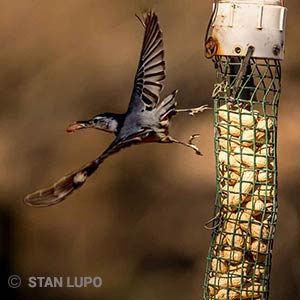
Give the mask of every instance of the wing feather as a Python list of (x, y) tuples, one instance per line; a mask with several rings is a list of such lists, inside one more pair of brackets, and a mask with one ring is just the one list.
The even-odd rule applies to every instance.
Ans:
[(141, 23), (145, 25), (145, 30), (142, 48), (138, 68), (136, 73), (134, 86), (129, 107), (129, 109), (133, 109), (141, 107), (145, 107), (148, 109), (152, 109), (156, 106), (160, 99), (160, 94), (163, 88), (162, 82), (165, 78), (165, 65), (162, 33), (160, 29), (157, 16), (154, 12), (151, 11), (147, 13), (145, 20)]
[[(150, 11), (142, 23), (145, 27), (145, 31), (138, 69), (136, 73), (134, 87), (129, 105), (129, 109), (144, 107), (147, 109), (152, 109), (156, 106), (160, 99), (160, 94), (163, 88), (162, 82), (165, 78), (165, 66), (162, 33), (159, 26), (158, 19), (155, 13)], [(149, 134), (145, 128), (139, 133), (135, 133), (134, 136), (129, 136), (124, 140), (120, 140), (116, 139), (97, 159), (93, 160), (79, 169), (63, 177), (52, 185), (43, 189), (41, 189), (28, 195), (24, 199), (24, 203), (30, 206), (43, 207), (53, 205), (61, 202), (86, 182), (87, 178), (93, 174), (97, 170), (99, 166), (106, 158), (124, 148), (140, 142), (142, 136)]]

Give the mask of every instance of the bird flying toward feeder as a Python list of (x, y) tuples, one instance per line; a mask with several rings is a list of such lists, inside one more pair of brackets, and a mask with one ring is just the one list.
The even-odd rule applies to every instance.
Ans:
[(188, 143), (175, 139), (169, 135), (169, 124), (172, 117), (179, 112), (187, 112), (192, 115), (202, 112), (209, 108), (205, 105), (190, 109), (176, 109), (176, 104), (175, 98), (177, 90), (162, 100), (160, 100), (160, 94), (163, 88), (163, 81), (165, 78), (165, 65), (162, 33), (159, 25), (157, 15), (151, 11), (146, 14), (143, 20), (139, 18), (145, 29), (143, 43), (133, 89), (127, 112), (123, 114), (105, 113), (97, 115), (89, 120), (83, 121), (78, 121), (68, 126), (67, 131), (71, 133), (81, 129), (92, 128), (98, 129), (115, 134), (115, 139), (101, 155), (79, 169), (63, 177), (52, 185), (29, 194), (23, 199), (26, 205), (37, 207), (45, 207), (59, 203), (69, 196), (73, 191), (81, 187), (86, 181), (98, 168), (101, 163), (108, 157), (124, 148), (132, 145), (152, 142), (165, 143), (175, 143), (183, 145), (192, 149), (196, 154), (201, 155), (200, 151), (191, 141), (198, 135), (193, 135)]

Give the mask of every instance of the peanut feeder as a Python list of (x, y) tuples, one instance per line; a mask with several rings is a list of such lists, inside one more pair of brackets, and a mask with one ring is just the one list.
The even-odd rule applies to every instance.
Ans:
[[(268, 1), (266, 5), (259, 1), (237, 1), (224, 0), (216, 1), (210, 25), (212, 26), (211, 37), (207, 35), (206, 56), (213, 59), (217, 74), (217, 78), (213, 94), (214, 108), (216, 171), (216, 181), (217, 191), (214, 214), (215, 216), (212, 228), (212, 240), (207, 259), (203, 299), (269, 299), (271, 261), (273, 241), (277, 215), (277, 132), (278, 105), (281, 88), (281, 76), (280, 61), (283, 57), (284, 26), (286, 9), (281, 6), (281, 1)], [(281, 40), (280, 56), (270, 49), (269, 41)], [(268, 37), (270, 38), (265, 43), (259, 44)], [(269, 36), (269, 31), (276, 36)], [(259, 23), (262, 27), (257, 31)]]

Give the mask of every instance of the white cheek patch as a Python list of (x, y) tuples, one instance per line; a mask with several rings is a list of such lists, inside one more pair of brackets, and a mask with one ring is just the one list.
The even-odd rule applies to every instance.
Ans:
[(108, 129), (110, 130), (108, 131), (114, 132), (117, 128), (118, 124), (116, 120), (111, 120), (109, 123)]
[(87, 178), (87, 174), (84, 172), (85, 173), (80, 172), (76, 174), (73, 179), (73, 182), (76, 184), (85, 182)]

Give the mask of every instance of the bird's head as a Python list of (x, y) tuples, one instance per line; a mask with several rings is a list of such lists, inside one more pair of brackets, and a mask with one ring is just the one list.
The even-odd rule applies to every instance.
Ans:
[(119, 118), (116, 114), (110, 113), (104, 113), (94, 116), (92, 119), (83, 121), (77, 121), (71, 124), (67, 127), (67, 132), (72, 133), (76, 131), (76, 130), (88, 128), (93, 128), (101, 130), (112, 133), (116, 133), (119, 123)]

